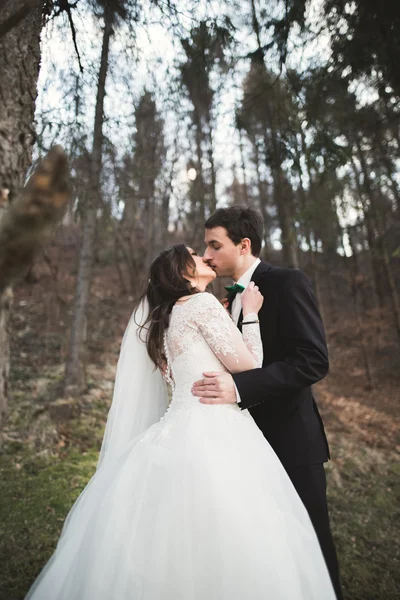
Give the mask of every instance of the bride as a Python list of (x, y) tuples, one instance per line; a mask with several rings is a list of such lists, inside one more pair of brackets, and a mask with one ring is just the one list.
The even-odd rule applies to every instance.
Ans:
[[(32, 600), (334, 600), (335, 596), (318, 542), (308, 515), (280, 462), (248, 412), (235, 405), (205, 405), (192, 395), (191, 386), (204, 372), (225, 369), (232, 373), (251, 369), (262, 365), (262, 347), (257, 316), (264, 299), (253, 283), (243, 294), (243, 337), (219, 302), (205, 290), (216, 274), (192, 250), (183, 245), (175, 245), (158, 256), (152, 265), (146, 294), (130, 321), (122, 343), (113, 400), (108, 419), (97, 470), (69, 513), (55, 552), (26, 597)], [(168, 408), (166, 387), (161, 372), (172, 386), (172, 400)]]

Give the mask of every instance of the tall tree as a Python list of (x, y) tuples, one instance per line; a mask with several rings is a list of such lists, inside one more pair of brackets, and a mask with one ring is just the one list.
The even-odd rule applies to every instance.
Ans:
[(135, 131), (131, 141), (131, 149), (123, 158), (122, 165), (118, 168), (119, 196), (124, 205), (122, 223), (123, 236), (126, 246), (125, 255), (129, 255), (129, 266), (135, 283), (132, 293), (136, 293), (142, 273), (147, 271), (154, 254), (160, 249), (159, 244), (160, 232), (167, 229), (168, 225), (169, 211), (165, 205), (166, 199), (157, 188), (157, 181), (164, 166), (166, 150), (164, 140), (164, 122), (159, 113), (154, 97), (149, 91), (145, 90), (142, 95), (135, 110)]
[[(387, 222), (392, 220), (396, 202), (396, 193), (393, 188), (394, 180), (388, 174), (392, 175), (392, 169), (385, 146), (385, 140), (391, 139), (392, 127), (378, 118), (372, 106), (359, 107), (355, 93), (350, 91), (347, 80), (333, 71), (322, 69), (314, 73), (309, 82), (307, 94), (307, 114), (317, 133), (315, 140), (320, 146), (328, 150), (332, 157), (336, 155), (336, 167), (346, 165), (354, 183), (353, 187), (356, 192), (357, 202), (363, 213), (366, 229), (376, 293), (382, 307), (387, 295), (391, 305), (396, 331), (400, 332), (398, 295), (390, 257), (387, 236)], [(393, 200), (388, 201), (388, 194), (382, 193), (385, 188)], [(346, 156), (344, 161), (337, 160), (340, 155)]]
[(293, 195), (289, 180), (286, 176), (283, 165), (287, 157), (285, 139), (287, 115), (291, 110), (291, 98), (284, 82), (277, 77), (274, 73), (267, 69), (265, 58), (267, 48), (262, 42), (262, 34), (258, 10), (255, 0), (250, 0), (251, 20), (251, 26), (256, 44), (256, 50), (250, 54), (251, 60), (250, 70), (244, 86), (248, 96), (243, 99), (244, 110), (251, 111), (253, 105), (257, 106), (260, 120), (263, 124), (263, 135), (267, 163), (271, 171), (273, 182), (273, 191), (274, 203), (277, 211), (284, 259), (285, 264), (294, 267), (299, 267), (296, 235), (294, 229), (294, 216)]
[(79, 259), (79, 264), (69, 346), (65, 372), (64, 393), (66, 395), (79, 393), (85, 385), (85, 371), (83, 353), (86, 331), (86, 314), (92, 274), (96, 231), (96, 221), (97, 213), (101, 200), (101, 177), (103, 142), (104, 104), (106, 89), (106, 81), (109, 62), (110, 42), (119, 18), (126, 18), (126, 9), (123, 2), (116, 4), (105, 1), (101, 3), (101, 17), (103, 21), (103, 32), (101, 54), (98, 75), (92, 150), (90, 162), (90, 189), (87, 195), (84, 210), (82, 238)]
[(226, 26), (221, 26), (214, 22), (201, 21), (198, 26), (192, 28), (189, 38), (182, 38), (181, 42), (185, 55), (185, 60), (180, 66), (181, 82), (188, 95), (193, 108), (191, 115), (194, 128), (196, 155), (195, 167), (197, 175), (195, 184), (191, 186), (192, 200), (192, 215), (193, 229), (196, 233), (192, 243), (196, 246), (201, 243), (203, 236), (203, 224), (208, 215), (216, 209), (216, 170), (214, 156), (214, 147), (213, 134), (214, 122), (212, 113), (215, 90), (211, 83), (213, 71), (218, 67), (220, 73), (225, 71), (228, 67), (226, 59), (226, 50), (231, 40), (230, 31)]
[[(21, 18), (16, 26), (0, 37), (0, 128), (1, 132), (0, 141), (0, 184), (2, 189), (8, 189), (9, 198), (11, 202), (20, 195), (28, 167), (31, 163), (34, 134), (32, 125), (34, 114), (40, 59), (40, 35), (43, 24), (43, 3), (36, 2), (36, 6), (29, 15)], [(14, 15), (24, 8), (24, 1), (15, 2), (7, 1), (2, 8), (0, 16), (0, 28)]]
[[(23, 0), (9, 1), (4, 2), (0, 14), (0, 198), (12, 202), (20, 197), (24, 181), (31, 162), (34, 137), (33, 130), (33, 121), (40, 60), (40, 35), (43, 24), (44, 2), (32, 2), (30, 7)], [(9, 322), (12, 299), (11, 286), (3, 287), (0, 297), (1, 314), (0, 325), (0, 338), (2, 345), (0, 356), (0, 413), (4, 416), (7, 404), (9, 360)]]
[[(252, 60), (250, 69), (243, 83), (243, 96), (242, 105), (238, 116), (250, 139), (253, 147), (253, 159), (255, 163), (259, 188), (262, 193), (260, 174), (260, 157), (269, 170), (273, 183), (273, 202), (277, 211), (278, 225), (281, 231), (281, 241), (285, 264), (294, 267), (298, 267), (297, 241), (294, 226), (295, 216), (294, 195), (283, 164), (289, 157), (287, 150), (288, 118), (291, 107), (291, 97), (286, 88), (285, 83), (267, 71), (261, 54), (256, 54)], [(261, 204), (266, 204), (261, 193)]]

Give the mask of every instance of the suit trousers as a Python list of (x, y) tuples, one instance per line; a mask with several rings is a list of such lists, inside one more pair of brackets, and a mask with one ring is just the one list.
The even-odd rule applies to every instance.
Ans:
[(285, 467), (288, 474), (293, 484), (309, 514), (319, 541), (331, 578), (336, 595), (338, 600), (343, 599), (340, 583), (338, 562), (334, 543), (330, 527), (326, 491), (326, 476), (323, 464), (308, 465), (293, 467)]

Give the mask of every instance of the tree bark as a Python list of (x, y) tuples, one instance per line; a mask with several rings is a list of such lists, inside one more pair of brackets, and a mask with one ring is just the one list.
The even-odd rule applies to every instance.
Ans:
[(281, 240), (285, 265), (294, 268), (298, 268), (298, 263), (297, 248), (295, 242), (292, 224), (289, 204), (290, 200), (285, 193), (285, 182), (283, 172), (281, 167), (274, 172), (274, 198), (278, 213), (279, 224), (281, 231)]
[(380, 240), (382, 252), (383, 265), (389, 290), (389, 297), (393, 315), (394, 324), (398, 340), (400, 344), (400, 310), (397, 292), (389, 256), (389, 252), (387, 247), (381, 212), (376, 200), (375, 190), (373, 190), (370, 181), (367, 166), (361, 144), (359, 140), (357, 140), (358, 153), (364, 180), (364, 188), (369, 198), (373, 216)]
[(344, 254), (345, 261), (351, 260), (350, 267), (349, 266), (351, 285), (351, 290), (356, 323), (361, 352), (363, 361), (368, 384), (367, 385), (367, 389), (372, 389), (373, 385), (372, 377), (372, 373), (368, 356), (367, 347), (364, 338), (362, 327), (362, 319), (360, 313), (357, 289), (357, 281), (359, 278), (358, 264), (355, 246), (350, 232), (347, 229), (347, 232), (349, 243), (352, 253), (352, 258), (347, 260), (346, 254)]
[(363, 212), (367, 230), (367, 239), (371, 263), (371, 267), (374, 286), (375, 295), (379, 309), (382, 310), (384, 303), (384, 294), (381, 275), (381, 266), (376, 245), (375, 233), (371, 217), (365, 202), (360, 176), (354, 159), (352, 155), (351, 159), (352, 167), (357, 191)]
[[(282, 166), (282, 159), (279, 147), (278, 135), (276, 130), (275, 115), (272, 113), (269, 99), (267, 97), (266, 102), (266, 111), (268, 124), (271, 134), (271, 143), (273, 159), (274, 164), (270, 165), (274, 184), (274, 198), (278, 214), (279, 225), (281, 230), (281, 241), (285, 265), (292, 267), (297, 268), (299, 267), (297, 249), (291, 217), (291, 209), (289, 200), (285, 194), (285, 178)], [(256, 37), (259, 62), (263, 69), (267, 72), (264, 60), (264, 49), (261, 44), (260, 29), (254, 0), (251, 0), (252, 20), (252, 25), (254, 33)], [(264, 140), (266, 152), (268, 148), (268, 140), (266, 132), (264, 132)]]
[[(31, 163), (34, 136), (33, 123), (40, 59), (40, 35), (42, 27), (42, 12), (40, 6), (34, 9), (4, 36), (0, 38), (0, 188), (9, 190), (9, 198), (11, 202), (18, 197), (23, 186), (27, 170)], [(9, 2), (2, 8), (0, 20), (1, 25), (10, 15), (16, 12), (18, 6), (25, 3), (21, 0), (15, 2)]]
[[(317, 249), (312, 235), (310, 219), (308, 208), (309, 202), (313, 199), (311, 195), (312, 185), (312, 173), (309, 154), (306, 143), (304, 132), (300, 123), (299, 131), (301, 138), (301, 148), (296, 146), (296, 150), (298, 166), (299, 184), (301, 207), (303, 214), (304, 229), (310, 254), (311, 278), (314, 283), (314, 290), (317, 304), (321, 313), (322, 319), (325, 323), (324, 314), (324, 308), (322, 304), (321, 291), (320, 271), (318, 261)], [(301, 165), (301, 151), (306, 161), (307, 174), (309, 183), (308, 193), (307, 195), (304, 187), (302, 170)]]
[(246, 169), (244, 156), (243, 141), (242, 130), (239, 126), (238, 128), (239, 138), (239, 148), (241, 160), (241, 167), (243, 179), (243, 183), (244, 191), (246, 206), (248, 207), (250, 206), (249, 199), (247, 179), (246, 173)]
[(104, 26), (101, 57), (98, 79), (92, 152), (91, 159), (91, 190), (87, 197), (84, 217), (82, 242), (80, 251), (76, 293), (75, 297), (68, 355), (66, 365), (64, 387), (64, 395), (78, 395), (85, 386), (85, 371), (83, 357), (83, 353), (86, 335), (86, 314), (91, 281), (96, 231), (96, 220), (101, 192), (100, 178), (102, 161), (103, 132), (105, 86), (108, 68), (110, 39), (113, 33), (113, 14), (107, 6), (104, 13)]
[(201, 118), (197, 111), (194, 107), (193, 120), (195, 127), (195, 137), (197, 160), (197, 176), (195, 180), (192, 184), (194, 193), (191, 198), (192, 202), (192, 218), (191, 243), (194, 248), (200, 247), (203, 241), (204, 235), (204, 223), (207, 217), (206, 213), (207, 193), (204, 177), (203, 164), (203, 149), (204, 135)]
[[(3, 3), (0, 16), (0, 28), (2, 32), (0, 39), (0, 195), (4, 201), (7, 197), (11, 202), (19, 196), (31, 159), (33, 140), (33, 123), (40, 59), (40, 34), (42, 27), (42, 11), (40, 2), (32, 3), (34, 7), (24, 12), (25, 2), (21, 0), (14, 0)], [(0, 428), (7, 412), (8, 394), (8, 377), (10, 365), (9, 333), (12, 293), (10, 288), (0, 295)], [(12, 21), (16, 13), (20, 14), (17, 21)], [(6, 208), (0, 208), (0, 212), (6, 210)]]
[(8, 408), (9, 378), (10, 362), (10, 316), (13, 297), (11, 288), (8, 288), (1, 293), (0, 291), (0, 432), (7, 416)]
[(257, 183), (259, 198), (259, 203), (264, 222), (264, 239), (265, 245), (263, 251), (264, 258), (268, 260), (271, 255), (271, 246), (269, 238), (269, 229), (268, 224), (269, 218), (267, 208), (267, 198), (263, 184), (260, 168), (260, 161), (259, 150), (257, 142), (255, 136), (251, 136), (251, 141), (253, 146), (254, 152), (254, 158), (257, 176)]
[(321, 288), (316, 249), (312, 237), (310, 225), (306, 214), (307, 208), (307, 197), (303, 183), (303, 177), (301, 171), (300, 160), (299, 163), (299, 185), (301, 205), (303, 213), (304, 228), (307, 242), (309, 249), (310, 256), (311, 278), (314, 284), (314, 291), (316, 299), (323, 321), (324, 321), (323, 309), (321, 299)]
[(212, 125), (211, 116), (208, 112), (207, 116), (208, 120), (208, 159), (210, 164), (211, 176), (210, 188), (211, 186), (210, 195), (209, 214), (212, 214), (216, 209), (217, 202), (216, 195), (216, 171), (215, 167), (214, 154), (213, 132)]

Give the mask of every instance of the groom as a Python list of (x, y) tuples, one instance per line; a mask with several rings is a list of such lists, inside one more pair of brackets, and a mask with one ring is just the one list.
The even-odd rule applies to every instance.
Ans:
[[(228, 373), (205, 373), (203, 379), (195, 383), (192, 391), (204, 404), (238, 403), (241, 409), (248, 409), (259, 427), (281, 461), (306, 508), (314, 525), (331, 577), (338, 600), (342, 599), (336, 553), (330, 529), (326, 493), (326, 479), (323, 463), (329, 459), (329, 450), (322, 421), (312, 393), (311, 385), (322, 379), (328, 372), (328, 357), (324, 330), (310, 281), (300, 270), (274, 267), (260, 260), (263, 225), (262, 217), (253, 209), (236, 206), (218, 209), (205, 223), (205, 241), (207, 246), (203, 260), (213, 267), (219, 277), (230, 277), (244, 289), (253, 280), (265, 298), (259, 316), (264, 356), (263, 367), (232, 375)], [(242, 319), (240, 289), (232, 285), (227, 297), (229, 310), (240, 330)]]

